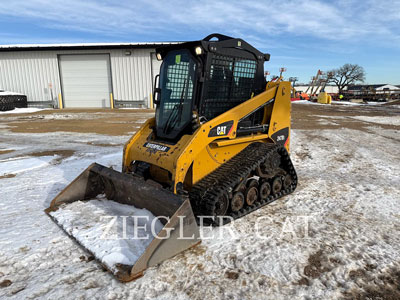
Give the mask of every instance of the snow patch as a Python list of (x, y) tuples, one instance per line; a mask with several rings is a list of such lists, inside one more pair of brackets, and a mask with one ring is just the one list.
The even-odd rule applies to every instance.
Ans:
[(117, 109), (128, 110), (141, 110), (146, 109), (148, 108), (134, 107), (122, 107), (124, 108), (119, 108)]
[(3, 176), (7, 174), (15, 174), (42, 167), (48, 165), (54, 158), (54, 156), (43, 156), (39, 158), (34, 157), (30, 158), (17, 158), (2, 160), (0, 160), (0, 176)]
[(396, 118), (384, 116), (354, 116), (353, 119), (355, 119), (367, 122), (382, 124), (387, 125), (393, 125), (400, 126), (400, 118)]
[[(0, 180), (0, 282), (8, 278), (14, 284), (0, 290), (0, 299), (89, 299), (101, 297), (107, 299), (249, 299), (343, 299), (343, 293), (363, 285), (381, 281), (378, 277), (385, 275), (385, 269), (393, 267), (400, 269), (400, 198), (399, 193), (400, 175), (398, 130), (377, 128), (372, 123), (367, 132), (356, 130), (320, 130), (317, 135), (313, 130), (292, 130), (291, 135), (291, 154), (299, 179), (299, 184), (295, 192), (230, 224), (238, 233), (237, 239), (229, 236), (219, 241), (204, 239), (200, 245), (147, 270), (144, 277), (130, 283), (120, 283), (95, 261), (87, 258), (88, 254), (57, 227), (43, 211), (60, 191), (94, 161), (121, 171), (122, 148), (87, 146), (86, 141), (105, 143), (124, 143), (130, 136), (106, 136), (84, 133), (61, 132), (37, 134), (20, 134), (2, 131), (1, 148), (21, 148), (21, 155), (54, 149), (73, 149), (78, 157), (21, 173), (17, 177)], [(352, 276), (358, 269), (372, 276), (371, 280)], [(322, 254), (316, 264), (310, 259), (322, 250)], [(297, 235), (281, 231), (291, 229), (291, 223)], [(14, 295), (14, 287), (27, 287)], [(255, 224), (259, 224), (259, 233), (264, 239), (258, 238)], [(233, 273), (237, 277), (227, 277), (227, 272)], [(7, 161), (2, 160), (0, 167)]]

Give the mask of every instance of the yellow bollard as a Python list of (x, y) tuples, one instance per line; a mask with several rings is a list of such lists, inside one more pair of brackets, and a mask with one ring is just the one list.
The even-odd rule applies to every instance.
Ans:
[(153, 95), (154, 94), (150, 93), (150, 108), (153, 109), (154, 109)]
[(62, 98), (62, 96), (60, 92), (58, 95), (59, 105), (59, 109), (63, 109)]
[(110, 93), (110, 105), (111, 109), (114, 109), (114, 104), (113, 95), (114, 94)]

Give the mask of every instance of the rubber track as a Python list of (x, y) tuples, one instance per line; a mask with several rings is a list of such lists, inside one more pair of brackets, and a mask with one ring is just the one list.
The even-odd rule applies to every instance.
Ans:
[[(271, 195), (265, 200), (258, 199), (252, 206), (245, 205), (239, 212), (233, 212), (228, 209), (228, 215), (236, 219), (241, 217), (294, 191), (297, 185), (297, 175), (288, 153), (284, 147), (276, 144), (252, 143), (231, 159), (207, 176), (194, 185), (190, 193), (190, 198), (192, 207), (196, 216), (213, 216), (216, 202), (220, 193), (232, 191), (244, 179), (245, 179), (263, 163), (268, 160), (272, 153), (278, 152), (281, 157), (281, 162), (280, 167), (292, 176), (292, 183), (289, 188), (280, 192), (275, 195)], [(213, 222), (212, 225), (218, 226), (217, 222)], [(224, 222), (230, 222), (227, 217)]]

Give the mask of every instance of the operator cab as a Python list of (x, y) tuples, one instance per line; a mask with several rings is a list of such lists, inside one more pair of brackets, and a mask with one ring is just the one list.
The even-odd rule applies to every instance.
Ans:
[[(201, 41), (189, 42), (163, 47), (156, 49), (158, 59), (163, 61), (160, 70), (159, 78), (156, 78), (153, 98), (156, 105), (156, 126), (155, 131), (156, 139), (173, 143), (180, 139), (184, 134), (191, 134), (199, 127), (199, 123), (204, 123), (229, 110), (265, 90), (264, 61), (269, 60), (269, 54), (264, 54), (242, 40), (218, 34), (211, 34)], [(242, 120), (247, 124), (254, 125), (262, 122), (263, 109), (248, 120)]]

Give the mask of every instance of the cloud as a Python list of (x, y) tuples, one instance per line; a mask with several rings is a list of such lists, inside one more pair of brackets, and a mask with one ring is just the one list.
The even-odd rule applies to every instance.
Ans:
[(250, 35), (249, 42), (277, 44), (281, 47), (285, 47), (285, 43), (279, 43), (280, 38), (289, 35), (296, 37), (311, 37), (331, 41), (360, 41), (372, 38), (386, 40), (399, 40), (400, 1), (382, 1), (372, 0), (362, 1), (350, 0), (324, 1), (320, 0), (264, 1), (243, 1), (238, 0), (224, 1), (219, 0), (189, 1), (177, 0), (163, 1), (155, 0), (151, 1), (139, 0), (133, 1), (123, 0), (119, 1), (105, 0), (72, 1), (49, 0), (15, 0), (7, 2), (6, 9), (0, 10), (0, 16), (13, 17), (20, 21), (31, 22), (44, 27), (99, 34), (111, 37), (129, 37), (138, 34), (149, 36), (149, 40), (162, 36), (176, 36), (176, 40), (181, 40), (185, 36), (202, 32), (218, 31), (223, 33), (246, 37)]

